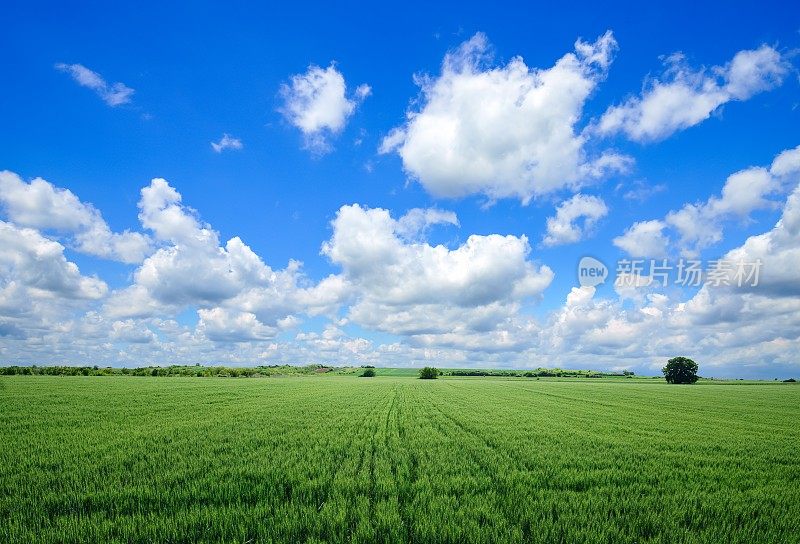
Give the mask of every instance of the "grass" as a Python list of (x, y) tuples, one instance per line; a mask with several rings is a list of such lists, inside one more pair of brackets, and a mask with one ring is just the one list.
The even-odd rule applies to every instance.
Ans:
[(472, 378), (444, 378), (429, 381), (380, 375), (372, 380), (351, 377), (248, 379), (12, 376), (0, 378), (0, 542), (138, 542), (708, 542), (797, 542), (800, 534), (800, 425), (800, 388), (787, 384), (666, 386), (664, 382)]

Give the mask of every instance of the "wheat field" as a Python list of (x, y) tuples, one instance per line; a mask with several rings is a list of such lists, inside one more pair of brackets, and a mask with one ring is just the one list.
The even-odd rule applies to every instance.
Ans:
[(0, 385), (0, 542), (139, 542), (364, 542), (593, 542), (797, 542), (800, 537), (800, 388), (787, 384), (673, 386), (635, 381), (450, 378), (427, 380), (381, 375), (375, 378), (331, 376), (270, 378), (2, 377)]

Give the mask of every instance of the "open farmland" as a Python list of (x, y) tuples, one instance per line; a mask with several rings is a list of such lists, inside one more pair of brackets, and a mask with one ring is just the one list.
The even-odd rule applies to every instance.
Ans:
[(660, 383), (591, 380), (572, 381), (478, 378), (450, 378), (428, 381), (399, 377), (295, 377), (258, 379), (89, 377), (1, 377), (0, 381), (0, 542), (342, 542), (797, 542), (800, 537), (800, 388), (790, 384), (670, 386)]

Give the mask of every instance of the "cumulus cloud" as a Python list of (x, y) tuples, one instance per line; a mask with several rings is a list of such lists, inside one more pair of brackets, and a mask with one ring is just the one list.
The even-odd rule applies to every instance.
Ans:
[(102, 76), (80, 64), (69, 64), (59, 63), (54, 66), (59, 70), (69, 74), (75, 82), (94, 91), (107, 105), (114, 107), (125, 104), (130, 102), (135, 89), (133, 89), (120, 82), (108, 84)]
[[(797, 270), (800, 265), (800, 187), (796, 186), (784, 203), (781, 218), (771, 230), (748, 238), (742, 245), (729, 251), (720, 258), (729, 264), (727, 279), (718, 286), (707, 284), (684, 301), (681, 293), (671, 290), (666, 294), (655, 292), (645, 276), (638, 285), (617, 289), (618, 299), (599, 298), (594, 287), (576, 287), (568, 294), (564, 306), (552, 313), (540, 330), (537, 350), (551, 356), (554, 361), (586, 361), (612, 358), (624, 367), (636, 367), (654, 374), (668, 357), (681, 352), (701, 362), (701, 371), (704, 376), (737, 375), (778, 375), (798, 367), (795, 355), (800, 347), (800, 324), (797, 320), (800, 304)], [(737, 281), (738, 263), (761, 263), (757, 286), (746, 282), (740, 287)]]
[[(792, 357), (800, 347), (800, 324), (797, 320), (800, 304), (797, 269), (800, 264), (800, 185), (786, 199), (780, 219), (771, 230), (748, 238), (742, 245), (727, 252), (720, 260), (730, 264), (727, 280), (719, 286), (705, 286), (688, 301), (676, 305), (673, 320), (675, 326), (685, 329), (688, 336), (698, 328), (704, 336), (702, 342), (707, 350), (716, 349), (722, 353), (712, 359), (717, 365), (735, 363), (757, 366), (782, 364), (786, 365), (797, 364)], [(740, 262), (748, 265), (761, 262), (757, 285), (746, 281), (740, 286), (736, 278)]]
[(232, 136), (230, 134), (224, 133), (220, 140), (217, 142), (211, 142), (210, 144), (212, 148), (215, 152), (219, 154), (228, 149), (235, 150), (239, 150), (243, 148), (243, 144), (240, 139)]
[[(42, 334), (49, 332), (56, 334), (64, 332), (61, 323), (72, 316), (76, 308), (92, 304), (104, 297), (108, 289), (107, 284), (95, 276), (83, 275), (76, 264), (66, 259), (62, 245), (41, 235), (38, 231), (0, 221), (0, 336), (5, 340), (17, 340), (24, 343), (40, 344)], [(0, 355), (5, 361), (15, 357), (14, 348), (9, 349), (0, 342)]]
[(631, 159), (610, 151), (591, 157), (585, 151), (586, 138), (576, 128), (587, 99), (604, 78), (618, 45), (610, 31), (591, 43), (577, 40), (574, 52), (567, 53), (548, 69), (529, 68), (521, 57), (515, 57), (504, 66), (492, 66), (487, 37), (479, 33), (446, 55), (439, 77), (424, 76), (416, 77), (423, 93), (419, 109), (409, 111), (404, 125), (393, 130), (385, 137), (380, 147), (380, 153), (398, 152), (407, 173), (418, 181), (432, 194), (438, 197), (459, 197), (480, 193), (492, 199), (512, 197), (527, 203), (532, 197), (566, 187), (578, 187), (585, 182), (612, 172), (626, 169)]
[(71, 299), (99, 299), (107, 292), (107, 285), (99, 278), (82, 276), (77, 265), (67, 260), (63, 254), (64, 248), (61, 244), (44, 237), (34, 229), (22, 228), (0, 220), (0, 264), (5, 282), (18, 282), (28, 289), (28, 293), (34, 296), (50, 296)]
[(303, 133), (306, 147), (317, 153), (324, 153), (330, 150), (330, 138), (340, 132), (345, 126), (349, 117), (354, 113), (358, 104), (371, 94), (370, 85), (362, 84), (357, 87), (353, 97), (348, 98), (344, 76), (332, 64), (325, 69), (311, 64), (305, 73), (293, 75), (288, 84), (282, 85), (280, 93), (284, 101), (281, 111), (286, 119)]
[(800, 171), (800, 145), (797, 148), (786, 150), (782, 152), (774, 159), (769, 172), (774, 176), (782, 178), (786, 178)]
[(155, 178), (141, 192), (139, 217), (144, 227), (150, 230), (160, 247), (141, 264), (134, 274), (132, 285), (113, 293), (104, 306), (106, 314), (116, 318), (128, 318), (173, 315), (187, 308), (197, 308), (200, 319), (199, 329), (210, 339), (215, 340), (251, 337), (261, 339), (273, 336), (280, 327), (293, 324), (297, 313), (324, 313), (335, 308), (346, 291), (336, 279), (328, 278), (316, 285), (311, 285), (300, 272), (300, 263), (292, 262), (283, 270), (273, 270), (237, 236), (222, 244), (216, 231), (200, 220), (197, 212), (183, 204), (181, 195), (165, 179)]
[(696, 125), (707, 119), (723, 105), (731, 101), (742, 101), (780, 85), (789, 70), (789, 64), (778, 51), (766, 44), (757, 49), (739, 51), (728, 64), (707, 68), (693, 69), (687, 63), (684, 56), (678, 52), (665, 58), (665, 69), (662, 75), (647, 81), (640, 96), (630, 98), (620, 105), (610, 107), (603, 115), (596, 127), (597, 133), (608, 135), (622, 132), (633, 141), (648, 142), (661, 140), (676, 132)]
[[(669, 212), (663, 220), (642, 221), (634, 224), (621, 236), (614, 239), (614, 244), (632, 256), (656, 258), (666, 256), (668, 246), (675, 245), (685, 257), (695, 257), (704, 249), (722, 241), (724, 224), (732, 220), (747, 221), (751, 213), (760, 209), (778, 208), (779, 202), (767, 197), (783, 194), (797, 182), (800, 171), (800, 146), (780, 153), (769, 167), (750, 167), (734, 173), (727, 178), (719, 195), (710, 196), (705, 202), (687, 203), (680, 209)], [(666, 230), (674, 234), (674, 241), (667, 235)]]
[(272, 271), (238, 238), (231, 239), (221, 248), (217, 233), (207, 225), (201, 223), (193, 210), (181, 205), (181, 195), (163, 179), (156, 178), (142, 191), (139, 217), (144, 227), (152, 231), (156, 241), (166, 244), (145, 260), (134, 275), (134, 285), (116, 294), (108, 304), (114, 315), (150, 316), (156, 308), (182, 308), (193, 304), (213, 306), (236, 295), (250, 282), (265, 279)]
[(539, 349), (548, 355), (554, 361), (571, 361), (573, 365), (591, 365), (592, 360), (614, 361), (615, 367), (641, 369), (648, 373), (656, 373), (667, 359), (677, 353), (684, 353), (706, 363), (710, 362), (705, 349), (701, 352), (698, 345), (703, 334), (697, 330), (679, 322), (680, 312), (677, 305), (666, 296), (656, 293), (634, 298), (631, 304), (624, 304), (625, 297), (614, 299), (599, 298), (593, 287), (576, 287), (569, 293), (565, 305), (550, 315), (540, 335)]
[(416, 208), (409, 211), (398, 220), (396, 227), (396, 232), (401, 236), (407, 239), (414, 239), (421, 236), (424, 236), (431, 226), (441, 224), (458, 226), (459, 222), (455, 213), (451, 211), (447, 211), (434, 208)]
[[(677, 289), (659, 293), (642, 278), (640, 284), (603, 298), (594, 287), (577, 287), (564, 294), (563, 305), (535, 319), (528, 310), (553, 280), (552, 270), (533, 261), (526, 237), (503, 235), (469, 236), (462, 243), (446, 246), (427, 242), (431, 229), (453, 229), (460, 225), (455, 213), (437, 208), (414, 209), (399, 218), (382, 209), (343, 205), (332, 222), (332, 235), (321, 251), (339, 271), (316, 283), (304, 277), (300, 264), (292, 261), (283, 270), (270, 267), (237, 236), (223, 243), (218, 233), (184, 202), (179, 192), (162, 178), (143, 188), (139, 208), (141, 225), (151, 232), (156, 249), (137, 269), (130, 284), (110, 294), (104, 281), (82, 273), (64, 257), (64, 247), (33, 228), (0, 221), (0, 357), (9, 362), (85, 363), (137, 365), (170, 362), (209, 362), (240, 365), (310, 362), (354, 364), (516, 367), (629, 368), (656, 374), (668, 356), (682, 353), (700, 361), (703, 375), (746, 374), (776, 375), (797, 365), (794, 354), (800, 351), (800, 299), (796, 272), (800, 267), (800, 189), (796, 189), (800, 162), (800, 148), (781, 153), (765, 171), (772, 178), (769, 183), (735, 181), (703, 204), (735, 219), (756, 205), (783, 207), (781, 218), (770, 231), (751, 237), (721, 258), (731, 261), (763, 261), (758, 287), (704, 287), (686, 299)], [(307, 314), (324, 316), (319, 329), (292, 333)], [(665, 236), (678, 230), (664, 220), (637, 228)], [(743, 199), (740, 193), (751, 184), (755, 187), (780, 187), (772, 192), (756, 191), (764, 201)], [(52, 213), (52, 225), (81, 225), (70, 214)], [(177, 315), (196, 310), (197, 324), (176, 322)], [(383, 332), (381, 341), (362, 337), (361, 329)], [(784, 203), (773, 196), (790, 192)]]
[(362, 208), (358, 205), (342, 206), (333, 222), (333, 236), (323, 246), (323, 252), (334, 263), (342, 267), (345, 280), (351, 285), (355, 299), (348, 314), (352, 321), (373, 329), (430, 340), (436, 335), (449, 334), (459, 336), (464, 340), (471, 332), (491, 332), (513, 317), (521, 302), (538, 297), (551, 282), (553, 274), (549, 267), (536, 265), (528, 259), (530, 249), (526, 237), (491, 235), (485, 236), (471, 235), (465, 243), (452, 250), (442, 245), (433, 246), (423, 241), (410, 241), (402, 235), (407, 218), (393, 219), (387, 210)]
[(148, 344), (157, 341), (157, 337), (155, 333), (143, 323), (130, 319), (122, 321), (114, 321), (111, 326), (110, 337), (114, 340), (131, 343), (140, 344)]
[(780, 219), (771, 231), (748, 238), (742, 246), (728, 252), (722, 259), (733, 264), (729, 276), (729, 282), (735, 285), (736, 263), (753, 263), (760, 261), (762, 265), (758, 285), (751, 289), (759, 294), (776, 297), (800, 297), (800, 284), (798, 272), (800, 268), (800, 186), (797, 186), (787, 199)]
[(256, 316), (249, 312), (241, 312), (222, 308), (198, 309), (200, 320), (198, 328), (206, 337), (215, 342), (242, 342), (266, 340), (274, 337), (277, 332), (277, 328), (267, 326), (259, 322)]
[(128, 231), (117, 233), (112, 232), (99, 211), (90, 204), (81, 202), (79, 198), (69, 190), (57, 187), (45, 180), (36, 177), (28, 184), (16, 174), (8, 171), (0, 171), (0, 206), (9, 220), (18, 225), (45, 231), (52, 231), (70, 236), (70, 242), (76, 250), (84, 253), (127, 263), (140, 263), (151, 250), (150, 239), (141, 233)]
[(782, 182), (763, 167), (753, 167), (735, 173), (728, 177), (719, 196), (713, 196), (703, 203), (686, 204), (679, 210), (670, 212), (665, 220), (677, 233), (679, 237), (678, 243), (683, 253), (688, 256), (696, 255), (700, 250), (720, 242), (723, 236), (723, 220), (734, 218), (746, 220), (751, 212), (760, 209), (775, 207), (776, 203), (765, 198), (769, 195), (782, 190)]
[(568, 200), (563, 202), (557, 207), (555, 216), (547, 219), (547, 231), (542, 241), (545, 246), (554, 246), (578, 242), (591, 234), (598, 220), (607, 215), (608, 209), (604, 201), (599, 197), (588, 195), (576, 194)]
[(666, 256), (669, 241), (664, 234), (664, 230), (667, 226), (663, 221), (655, 220), (645, 221), (637, 222), (627, 229), (625, 233), (613, 240), (614, 245), (627, 252), (630, 256), (637, 257), (645, 257), (660, 258)]
[[(501, 235), (473, 236), (454, 249), (425, 242), (430, 228), (459, 226), (455, 213), (437, 208), (415, 209), (394, 220), (387, 211), (345, 206), (338, 213), (332, 237), (322, 250), (341, 271), (314, 283), (303, 275), (300, 263), (291, 262), (282, 271), (271, 268), (238, 237), (222, 242), (217, 232), (184, 203), (181, 194), (165, 180), (157, 178), (141, 190), (139, 218), (156, 248), (133, 273), (132, 283), (109, 294), (107, 285), (98, 278), (83, 275), (63, 255), (64, 247), (32, 229), (0, 221), (0, 336), (0, 356), (22, 363), (46, 356), (50, 362), (110, 362), (121, 364), (194, 360), (251, 364), (257, 361), (294, 362), (324, 358), (339, 363), (389, 361), (403, 362), (426, 361), (449, 350), (461, 357), (472, 351), (487, 355), (531, 348), (537, 332), (535, 322), (518, 314), (523, 304), (538, 298), (553, 278), (553, 271), (530, 260), (527, 238)], [(80, 203), (74, 195), (47, 186), (46, 201), (64, 201), (42, 216), (21, 208), (14, 217), (49, 228), (79, 229), (94, 216), (94, 209)], [(322, 315), (331, 321), (323, 333), (300, 333), (294, 342), (278, 341), (280, 332), (296, 328), (305, 315)], [(403, 340), (399, 344), (379, 345), (339, 329), (347, 323), (399, 335)], [(178, 324), (174, 319), (188, 310), (197, 312), (197, 325)]]

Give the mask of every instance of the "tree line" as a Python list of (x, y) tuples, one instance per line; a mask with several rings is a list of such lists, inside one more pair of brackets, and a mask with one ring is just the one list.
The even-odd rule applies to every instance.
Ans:
[(593, 378), (635, 376), (634, 372), (630, 371), (614, 372), (604, 372), (588, 370), (569, 370), (557, 368), (545, 368), (541, 367), (533, 370), (505, 370), (483, 369), (454, 369), (441, 371), (443, 375), (458, 376), (482, 376), (505, 377), (574, 377)]
[(32, 375), (55, 376), (136, 376), (169, 377), (262, 377), (278, 375), (297, 375), (326, 373), (331, 369), (322, 365), (307, 365), (303, 366), (279, 365), (248, 367), (207, 366), (195, 365), (188, 365), (152, 366), (132, 368), (124, 368), (89, 366), (18, 366), (0, 367), (0, 375)]

